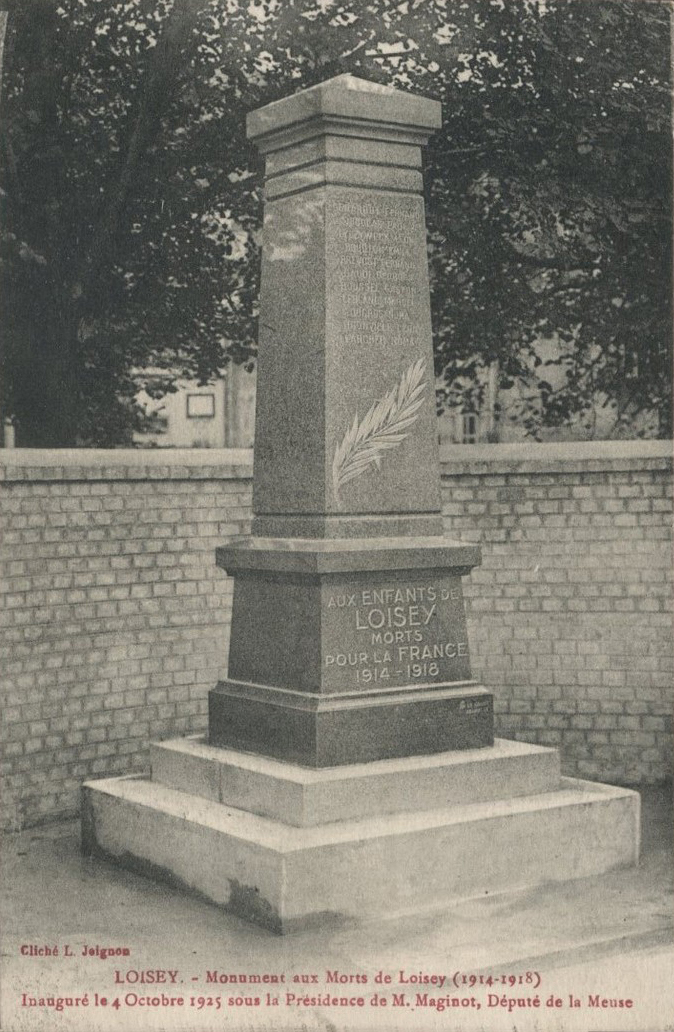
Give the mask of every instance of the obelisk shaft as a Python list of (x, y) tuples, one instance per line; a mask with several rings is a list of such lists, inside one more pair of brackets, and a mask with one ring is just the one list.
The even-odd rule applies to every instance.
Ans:
[(254, 486), (254, 534), (276, 537), (346, 537), (441, 534), (437, 430), (420, 145), (439, 124), (439, 104), (384, 88), (363, 90), (363, 83), (347, 74), (304, 93), (253, 113), (248, 130), (266, 156), (266, 173)]

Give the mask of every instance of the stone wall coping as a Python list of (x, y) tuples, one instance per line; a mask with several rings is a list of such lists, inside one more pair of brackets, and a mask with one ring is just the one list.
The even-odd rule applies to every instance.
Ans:
[(443, 477), (462, 474), (485, 475), (516, 473), (579, 473), (628, 470), (672, 469), (673, 442), (669, 440), (638, 439), (564, 442), (456, 445), (440, 447), (441, 472)]
[(0, 480), (45, 481), (78, 480), (233, 479), (251, 480), (252, 476), (253, 453), (251, 449), (47, 449), (19, 449), (0, 450)]
[[(13, 481), (204, 479), (251, 480), (254, 454), (251, 449), (23, 449), (0, 449), (0, 480)], [(672, 467), (673, 445), (671, 440), (624, 440), (443, 446), (440, 451), (442, 477), (464, 474), (587, 472), (610, 470), (668, 469)]]

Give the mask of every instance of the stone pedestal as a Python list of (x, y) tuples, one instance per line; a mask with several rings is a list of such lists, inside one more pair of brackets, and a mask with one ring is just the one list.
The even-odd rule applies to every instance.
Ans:
[(235, 577), (234, 601), (228, 677), (209, 694), (210, 743), (250, 751), (309, 766), (323, 767), (493, 744), (492, 696), (471, 679), (461, 578), (479, 559), (478, 549), (432, 539), (270, 540), (257, 538), (243, 546), (218, 549), (218, 559)]
[(209, 693), (209, 737), (153, 746), (151, 779), (114, 779), (85, 786), (84, 848), (194, 889), (229, 910), (280, 932), (329, 915), (351, 918), (429, 909), (459, 898), (592, 874), (637, 859), (638, 798), (634, 793), (561, 778), (555, 751), (493, 740), (492, 695), (472, 679), (461, 581), (480, 561), (479, 548), (443, 539), (420, 148), (440, 122), (440, 104), (343, 75), (252, 113), (248, 131), (266, 157), (266, 176), (252, 538), (218, 549), (217, 562), (235, 580), (228, 676)]

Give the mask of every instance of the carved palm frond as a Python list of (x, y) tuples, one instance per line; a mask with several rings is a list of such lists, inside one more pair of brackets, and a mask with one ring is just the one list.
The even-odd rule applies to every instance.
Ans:
[(417, 420), (423, 400), (425, 365), (424, 359), (419, 359), (404, 372), (399, 383), (372, 405), (360, 423), (357, 412), (351, 426), (335, 450), (332, 469), (334, 497), (337, 505), (341, 505), (340, 492), (343, 486), (366, 471), (372, 463), (379, 469), (383, 453), (399, 445), (409, 434), (409, 428)]

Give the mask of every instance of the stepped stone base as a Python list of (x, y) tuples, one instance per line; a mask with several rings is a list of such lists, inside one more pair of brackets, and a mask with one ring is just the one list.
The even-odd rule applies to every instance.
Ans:
[(500, 740), (491, 748), (314, 770), (206, 745), (201, 739), (188, 739), (152, 746), (152, 780), (124, 776), (84, 785), (83, 846), (85, 852), (109, 857), (131, 868), (194, 890), (229, 911), (280, 933), (325, 919), (363, 919), (436, 909), (457, 900), (597, 874), (638, 860), (639, 796), (632, 791), (560, 777), (556, 751)]
[(559, 755), (556, 750), (499, 740), (493, 749), (477, 749), (315, 770), (258, 756), (209, 746), (201, 735), (151, 745), (152, 780), (176, 789), (299, 827), (406, 811), (411, 809), (422, 810), (556, 790), (560, 783)]

